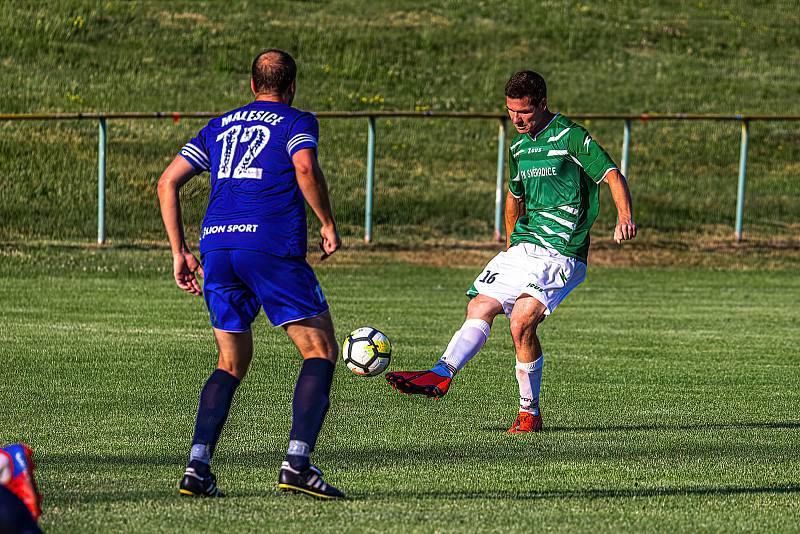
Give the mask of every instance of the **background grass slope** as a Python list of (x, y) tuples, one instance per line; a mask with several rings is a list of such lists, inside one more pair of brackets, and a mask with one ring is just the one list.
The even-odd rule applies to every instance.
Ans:
[[(415, 110), (503, 111), (503, 84), (514, 70), (534, 67), (548, 79), (551, 108), (568, 112), (800, 113), (795, 74), (800, 63), (800, 16), (791, 2), (541, 2), (512, 5), (500, 1), (423, 3), (415, 2), (83, 2), (68, 1), (45, 5), (31, 2), (5, 2), (0, 13), (0, 112), (160, 110), (225, 110), (247, 102), (249, 62), (258, 50), (272, 45), (292, 51), (300, 65), (297, 106), (313, 110)], [(489, 239), (492, 233), (497, 127), (492, 121), (380, 120), (378, 129), (375, 237), (392, 243), (425, 239)], [(692, 243), (696, 234), (730, 235), (734, 217), (739, 135), (737, 125), (718, 123), (637, 123), (634, 127), (630, 177), (644, 236), (665, 234), (682, 243)], [(0, 239), (17, 241), (31, 238), (92, 239), (96, 224), (96, 124), (72, 123), (0, 123)], [(203, 125), (201, 121), (160, 122), (111, 122), (108, 159), (109, 237), (118, 241), (163, 238), (154, 200), (154, 181), (179, 147)], [(752, 126), (746, 229), (753, 238), (795, 235), (800, 214), (794, 179), (800, 154), (800, 131), (795, 123), (757, 123)], [(366, 121), (322, 121), (321, 153), (344, 234), (355, 239), (363, 233)], [(622, 124), (593, 122), (586, 125), (619, 161)], [(208, 189), (199, 177), (187, 200), (188, 222), (196, 228)], [(600, 224), (607, 229), (613, 224), (613, 206), (606, 196)]]

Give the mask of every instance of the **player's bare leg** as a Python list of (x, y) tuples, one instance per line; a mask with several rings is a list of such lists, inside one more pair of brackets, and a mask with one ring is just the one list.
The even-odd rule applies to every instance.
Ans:
[(243, 332), (228, 332), (214, 328), (215, 339), (219, 352), (217, 369), (227, 372), (241, 381), (245, 376), (249, 368), (253, 354), (253, 340), (251, 331)]
[(314, 448), (329, 406), (329, 396), (338, 353), (338, 345), (335, 339), (333, 325), (330, 314), (326, 312), (314, 317), (291, 323), (285, 326), (287, 333), (299, 350), (304, 360), (295, 388), (292, 406), (292, 426), (286, 459), (281, 466), (278, 487), (281, 491), (300, 492), (322, 499), (344, 498), (343, 493), (323, 480), (321, 471), (310, 463), (309, 457)]
[(324, 358), (335, 364), (338, 358), (338, 345), (335, 338), (332, 320), (329, 311), (325, 313), (306, 319), (288, 324), (284, 327), (287, 333), (300, 352), (304, 359), (315, 358)]
[(516, 363), (515, 370), (520, 392), (520, 404), (517, 418), (509, 430), (510, 433), (534, 432), (542, 430), (542, 420), (539, 405), (539, 395), (541, 384), (543, 357), (541, 346), (536, 330), (545, 316), (546, 309), (545, 305), (535, 298), (529, 295), (522, 295), (517, 299), (510, 318), (510, 328), (516, 351)]
[(248, 370), (253, 354), (252, 332), (229, 332), (214, 328), (214, 334), (219, 353), (217, 369), (212, 373), (201, 391), (197, 417), (188, 466), (181, 481), (179, 490), (182, 495), (216, 497), (223, 496), (216, 484), (216, 480), (210, 469), (210, 462), (228, 415), (234, 394)]
[(430, 397), (439, 398), (445, 395), (453, 378), (480, 350), (488, 339), (492, 322), (497, 315), (503, 313), (502, 304), (493, 298), (480, 294), (468, 302), (466, 319), (460, 330), (455, 333), (441, 358), (432, 369), (423, 371), (403, 371), (387, 373), (386, 379), (396, 390), (409, 394), (420, 394)]

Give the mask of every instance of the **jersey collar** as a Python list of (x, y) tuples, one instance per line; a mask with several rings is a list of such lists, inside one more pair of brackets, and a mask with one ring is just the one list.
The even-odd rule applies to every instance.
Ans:
[(527, 134), (532, 141), (536, 141), (536, 139), (538, 135), (545, 131), (550, 125), (560, 114), (560, 112), (556, 112), (549, 122), (538, 131), (537, 131), (536, 135), (531, 136), (530, 132)]

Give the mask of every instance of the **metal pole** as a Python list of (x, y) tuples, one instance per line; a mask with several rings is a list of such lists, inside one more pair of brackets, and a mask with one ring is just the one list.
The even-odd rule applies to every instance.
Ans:
[(364, 239), (365, 243), (370, 243), (372, 239), (372, 216), (374, 188), (374, 170), (375, 148), (375, 118), (371, 116), (369, 118), (367, 167), (366, 189), (365, 202), (365, 230)]
[(501, 242), (502, 236), (501, 226), (502, 222), (503, 198), (503, 178), (505, 158), (505, 134), (506, 124), (505, 119), (501, 119), (498, 131), (498, 142), (497, 165), (495, 205), (495, 213), (494, 238), (495, 242)]
[(741, 138), (738, 185), (735, 235), (737, 243), (742, 240), (743, 228), (743, 219), (745, 198), (746, 170), (749, 135), (749, 121), (743, 120), (741, 124)]
[(106, 150), (107, 128), (106, 119), (101, 117), (99, 121), (98, 166), (98, 233), (97, 240), (98, 244), (104, 244), (106, 238), (105, 225), (105, 185), (106, 163)]
[(631, 119), (626, 119), (624, 122), (624, 130), (622, 151), (621, 170), (622, 173), (627, 179), (630, 151), (631, 123)]

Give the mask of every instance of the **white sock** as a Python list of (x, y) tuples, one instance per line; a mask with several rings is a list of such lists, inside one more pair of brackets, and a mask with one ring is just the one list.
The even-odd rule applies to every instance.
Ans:
[(543, 354), (535, 362), (524, 363), (517, 360), (515, 370), (520, 392), (520, 404), (519, 411), (539, 415), (539, 399), (541, 384), (543, 360)]
[(481, 319), (466, 319), (460, 330), (455, 333), (444, 353), (433, 370), (438, 374), (445, 373), (452, 377), (466, 365), (481, 349), (489, 337), (491, 326)]

